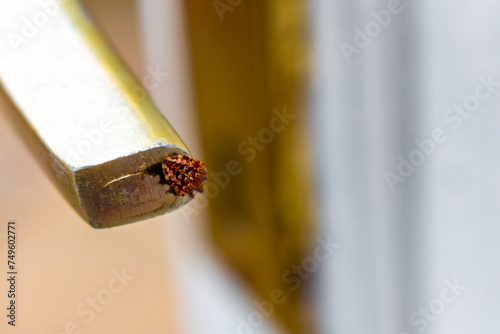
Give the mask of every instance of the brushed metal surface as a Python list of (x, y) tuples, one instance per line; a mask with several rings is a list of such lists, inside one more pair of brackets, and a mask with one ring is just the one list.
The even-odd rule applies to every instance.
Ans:
[(155, 169), (168, 155), (190, 153), (175, 131), (153, 104), (142, 84), (136, 79), (110, 47), (77, 1), (53, 1), (48, 8), (37, 1), (14, 1), (0, 0), (0, 31), (5, 38), (0, 38), (0, 83), (3, 89), (2, 98), (9, 100), (18, 123), (31, 148), (69, 202), (81, 216), (95, 228), (113, 227), (145, 219), (177, 209), (190, 200), (172, 193)]

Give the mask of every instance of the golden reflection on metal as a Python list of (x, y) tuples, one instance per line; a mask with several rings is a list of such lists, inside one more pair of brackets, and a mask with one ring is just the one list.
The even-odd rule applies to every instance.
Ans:
[[(274, 290), (282, 291), (287, 301), (274, 307), (274, 314), (290, 333), (315, 333), (305, 288), (310, 281), (300, 279), (300, 288), (290, 283), (290, 277), (282, 277), (308, 256), (314, 241), (315, 221), (313, 206), (312, 173), (306, 104), (309, 47), (308, 42), (307, 2), (297, 0), (207, 1), (187, 0), (186, 5), (196, 91), (206, 162), (215, 173), (225, 171), (229, 161), (236, 160), (241, 164), (242, 174), (232, 176), (229, 183), (210, 200), (211, 232), (218, 248), (257, 293), (259, 300), (269, 300)], [(265, 143), (258, 139), (259, 149), (249, 142), (249, 136), (257, 137), (264, 128), (270, 129), (276, 110), (283, 111), (297, 116), (280, 130), (274, 132), (272, 140)], [(248, 153), (252, 146), (256, 154)]]

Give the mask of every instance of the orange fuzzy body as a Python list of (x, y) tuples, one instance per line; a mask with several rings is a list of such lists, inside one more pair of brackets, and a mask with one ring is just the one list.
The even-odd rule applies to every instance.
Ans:
[(177, 195), (182, 196), (188, 195), (194, 198), (194, 192), (203, 192), (203, 183), (207, 178), (207, 172), (204, 163), (191, 158), (185, 155), (175, 155), (167, 158), (162, 164), (162, 169), (167, 183)]

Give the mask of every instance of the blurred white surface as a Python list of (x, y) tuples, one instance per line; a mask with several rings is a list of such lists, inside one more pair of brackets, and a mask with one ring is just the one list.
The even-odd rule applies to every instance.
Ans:
[[(318, 190), (322, 234), (332, 234), (343, 246), (335, 258), (324, 266), (317, 277), (316, 296), (322, 333), (492, 333), (498, 333), (500, 326), (500, 268), (496, 265), (500, 252), (499, 198), (500, 190), (500, 87), (489, 87), (480, 83), (492, 76), (494, 81), (500, 82), (500, 25), (497, 17), (500, 3), (491, 0), (469, 1), (348, 1), (313, 0), (312, 18), (316, 60), (312, 103), (313, 107), (317, 172), (321, 177)], [(398, 173), (399, 155), (406, 159), (420, 149), (414, 141), (428, 139), (439, 128), (446, 140), (435, 148), (403, 183), (397, 183), (393, 192), (386, 179), (386, 172)], [(466, 103), (472, 111), (466, 119), (447, 109)], [(390, 24), (380, 11), (393, 9)], [(459, 281), (457, 295), (446, 284)], [(481, 85), (479, 104), (474, 106), (477, 87)], [(357, 27), (372, 35), (356, 37)], [(343, 41), (358, 49), (353, 52)]]

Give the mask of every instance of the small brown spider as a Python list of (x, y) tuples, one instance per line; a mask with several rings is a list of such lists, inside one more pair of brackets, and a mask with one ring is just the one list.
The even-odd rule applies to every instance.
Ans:
[(207, 172), (204, 163), (191, 158), (185, 155), (174, 155), (167, 158), (162, 164), (162, 169), (167, 183), (177, 195), (182, 196), (188, 195), (193, 199), (195, 191), (201, 193), (203, 192), (203, 183), (207, 178)]

